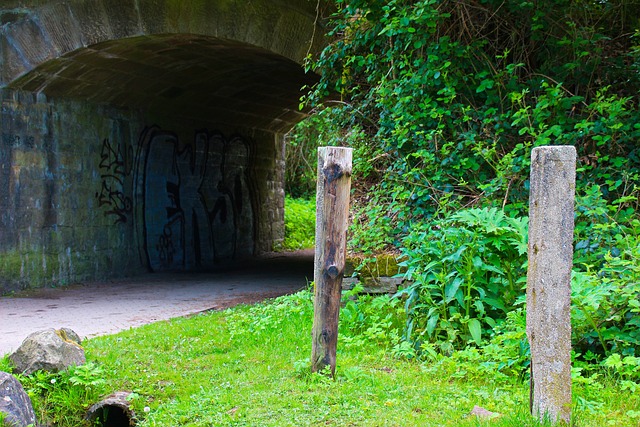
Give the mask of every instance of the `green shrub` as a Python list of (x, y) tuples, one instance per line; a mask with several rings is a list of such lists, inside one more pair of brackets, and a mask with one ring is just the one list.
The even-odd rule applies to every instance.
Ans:
[(579, 155), (578, 190), (598, 185), (607, 204), (631, 196), (640, 177), (640, 114), (638, 109), (640, 88), (638, 33), (633, 34), (640, 6), (631, 2), (575, 2), (549, 0), (517, 3), (498, 0), (451, 2), (435, 0), (400, 1), (340, 0), (330, 23), (331, 42), (320, 56), (307, 64), (322, 76), (320, 82), (304, 101), (322, 112), (327, 105), (332, 112), (319, 115), (313, 127), (349, 137), (339, 141), (354, 148), (355, 213), (352, 249), (370, 253), (401, 245), (402, 239), (419, 222), (436, 219), (465, 206), (501, 206), (507, 212), (521, 217), (527, 214), (529, 155), (534, 146), (557, 144), (575, 145)]
[[(446, 219), (436, 221), (427, 227), (414, 229), (403, 242), (403, 264), (408, 269), (404, 276), (413, 283), (398, 293), (405, 301), (408, 320), (404, 337), (418, 349), (426, 343), (436, 344), (441, 352), (449, 354), (456, 348), (462, 348), (470, 342), (480, 345), (520, 302), (524, 302), (524, 287), (526, 279), (527, 220), (509, 217), (495, 208), (460, 210)], [(572, 338), (574, 349), (581, 354), (589, 353), (598, 356), (599, 360), (617, 353), (629, 356), (640, 355), (640, 220), (634, 219), (627, 226), (603, 220), (592, 226), (591, 241), (599, 242), (586, 252), (587, 246), (576, 243), (575, 265), (572, 280)]]
[(295, 199), (287, 196), (285, 199), (285, 238), (283, 246), (284, 250), (296, 250), (314, 247), (315, 237), (315, 200), (299, 199)]
[(525, 276), (527, 219), (509, 217), (496, 208), (484, 209), (473, 208), (459, 211), (446, 219), (437, 221), (427, 227), (413, 230), (404, 241), (403, 256), (407, 258), (401, 265), (408, 267), (404, 277), (413, 283), (398, 293), (406, 298), (405, 305), (408, 317), (405, 339), (421, 345), (424, 340), (439, 343), (442, 352), (451, 353), (455, 347), (459, 348), (470, 342), (480, 344), (482, 340), (513, 307), (517, 297), (522, 294), (522, 283)]
[(613, 353), (620, 353), (628, 355), (640, 354), (640, 236), (635, 236), (634, 240), (615, 258), (610, 253), (605, 255), (602, 268), (595, 271), (589, 269), (585, 272), (574, 271), (572, 286), (572, 317), (574, 326), (573, 331), (575, 347), (581, 352), (588, 352), (607, 356)]

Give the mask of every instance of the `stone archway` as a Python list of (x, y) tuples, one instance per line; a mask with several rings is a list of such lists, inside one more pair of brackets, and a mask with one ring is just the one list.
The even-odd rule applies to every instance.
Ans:
[(0, 54), (2, 142), (0, 153), (0, 289), (8, 290), (34, 286), (59, 285), (81, 280), (99, 279), (139, 272), (210, 269), (227, 260), (268, 251), (283, 235), (283, 133), (305, 116), (297, 109), (302, 87), (316, 80), (300, 66), (305, 56), (321, 46), (317, 3), (305, 1), (140, 0), (40, 1), (32, 8), (0, 8)]

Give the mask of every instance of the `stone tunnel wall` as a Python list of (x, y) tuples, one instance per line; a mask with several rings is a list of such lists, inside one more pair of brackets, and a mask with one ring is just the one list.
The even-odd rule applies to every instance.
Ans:
[(0, 94), (2, 105), (2, 137), (0, 149), (0, 291), (4, 292), (38, 286), (57, 286), (85, 280), (97, 280), (149, 271), (205, 270), (215, 268), (219, 263), (270, 250), (283, 235), (283, 143), (280, 135), (254, 130), (240, 131), (211, 123), (172, 122), (171, 117), (145, 117), (139, 112), (67, 100), (48, 100), (42, 95), (4, 89)]
[(54, 286), (153, 271), (207, 270), (236, 259), (272, 250), (284, 234), (284, 145), (282, 134), (305, 116), (299, 109), (300, 89), (318, 81), (301, 67), (307, 55), (319, 52), (324, 44), (323, 16), (328, 16), (333, 2), (306, 0), (4, 0), (0, 6), (0, 122), (0, 293), (31, 287)]

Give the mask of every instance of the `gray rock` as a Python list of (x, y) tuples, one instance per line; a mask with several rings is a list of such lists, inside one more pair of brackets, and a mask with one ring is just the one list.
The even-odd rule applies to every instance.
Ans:
[(477, 418), (484, 419), (491, 419), (496, 418), (502, 416), (500, 415), (502, 414), (489, 411), (486, 409), (482, 407), (475, 405), (470, 414), (472, 416), (476, 416)]
[(14, 366), (17, 371), (28, 375), (37, 370), (43, 370), (53, 372), (61, 371), (73, 365), (83, 365), (86, 361), (84, 350), (80, 344), (80, 340), (77, 334), (69, 329), (64, 328), (58, 330), (50, 329), (33, 333), (26, 338), (18, 349), (12, 354), (9, 357)]
[(32, 403), (19, 381), (11, 375), (5, 372), (0, 372), (0, 412), (5, 413), (4, 426), (13, 427), (26, 427), (30, 425), (35, 425), (36, 421)]

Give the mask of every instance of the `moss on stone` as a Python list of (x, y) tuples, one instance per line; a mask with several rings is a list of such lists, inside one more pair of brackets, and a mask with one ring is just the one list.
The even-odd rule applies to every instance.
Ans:
[(57, 254), (45, 253), (35, 251), (21, 252), (14, 250), (0, 253), (0, 276), (2, 279), (0, 282), (0, 294), (5, 294), (16, 291), (41, 287), (46, 286), (59, 285), (59, 274), (60, 264)]
[(9, 251), (4, 253), (0, 257), (0, 273), (4, 279), (19, 277), (21, 272), (22, 260), (19, 253), (16, 251)]
[(392, 277), (407, 270), (398, 264), (402, 261), (399, 255), (386, 253), (382, 253), (372, 257), (365, 257), (361, 255), (351, 255), (347, 257), (345, 276), (352, 276), (355, 272), (358, 277), (365, 278), (370, 277), (374, 278), (383, 277)]

